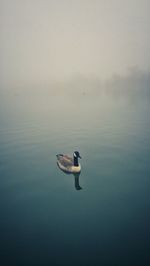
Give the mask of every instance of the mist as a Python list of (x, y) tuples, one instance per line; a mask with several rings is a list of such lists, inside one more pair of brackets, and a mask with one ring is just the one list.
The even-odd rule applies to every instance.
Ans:
[(87, 80), (97, 80), (104, 81), (109, 80), (115, 76), (119, 76), (128, 75), (128, 69), (134, 66), (146, 72), (150, 69), (149, 57), (150, 37), (150, 18), (149, 14), (150, 6), (150, 2), (146, 0), (133, 0), (123, 1), (117, 0), (111, 1), (97, 0), (93, 1), (87, 0), (78, 1), (61, 0), (54, 1), (28, 0), (0, 0), (0, 17), (1, 43), (0, 54), (1, 58), (0, 67), (0, 84), (1, 90), (11, 88), (30, 88), (34, 87), (38, 88), (45, 87), (50, 88), (52, 83), (58, 83), (63, 84), (72, 80), (76, 80), (76, 77), (83, 77)]

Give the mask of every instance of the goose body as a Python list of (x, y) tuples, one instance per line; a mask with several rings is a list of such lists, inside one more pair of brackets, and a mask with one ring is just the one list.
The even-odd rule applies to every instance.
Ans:
[(66, 172), (71, 173), (79, 173), (81, 170), (81, 166), (78, 161), (78, 158), (81, 158), (80, 154), (78, 154), (80, 153), (76, 151), (73, 153), (73, 157), (66, 155), (62, 154), (58, 154), (56, 155), (57, 159), (57, 163), (60, 169)]

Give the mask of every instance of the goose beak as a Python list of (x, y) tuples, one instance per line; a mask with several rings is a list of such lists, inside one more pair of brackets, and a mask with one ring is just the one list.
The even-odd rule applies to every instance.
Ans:
[(79, 153), (79, 158), (82, 159), (82, 158)]

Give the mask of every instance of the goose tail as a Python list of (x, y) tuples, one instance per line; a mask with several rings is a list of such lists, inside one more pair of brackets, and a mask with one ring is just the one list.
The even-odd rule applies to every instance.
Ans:
[(63, 156), (63, 154), (56, 154), (57, 159), (61, 156)]

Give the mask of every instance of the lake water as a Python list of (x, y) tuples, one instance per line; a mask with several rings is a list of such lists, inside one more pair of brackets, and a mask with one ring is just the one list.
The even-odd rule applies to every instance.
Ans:
[[(87, 93), (58, 95), (45, 93), (37, 94), (29, 92), (25, 94), (18, 93), (2, 93), (0, 99), (0, 211), (1, 215), (0, 222), (0, 243), (1, 265), (37, 265), (67, 265), (71, 266), (78, 265), (88, 266), (111, 265), (149, 265), (150, 261), (149, 253), (150, 241), (150, 101), (149, 97), (138, 95), (119, 95), (112, 93), (101, 93), (94, 95)], [(63, 173), (56, 165), (56, 153), (72, 154), (74, 150), (78, 150), (82, 157), (81, 161), (82, 169), (81, 174), (77, 177)]]

